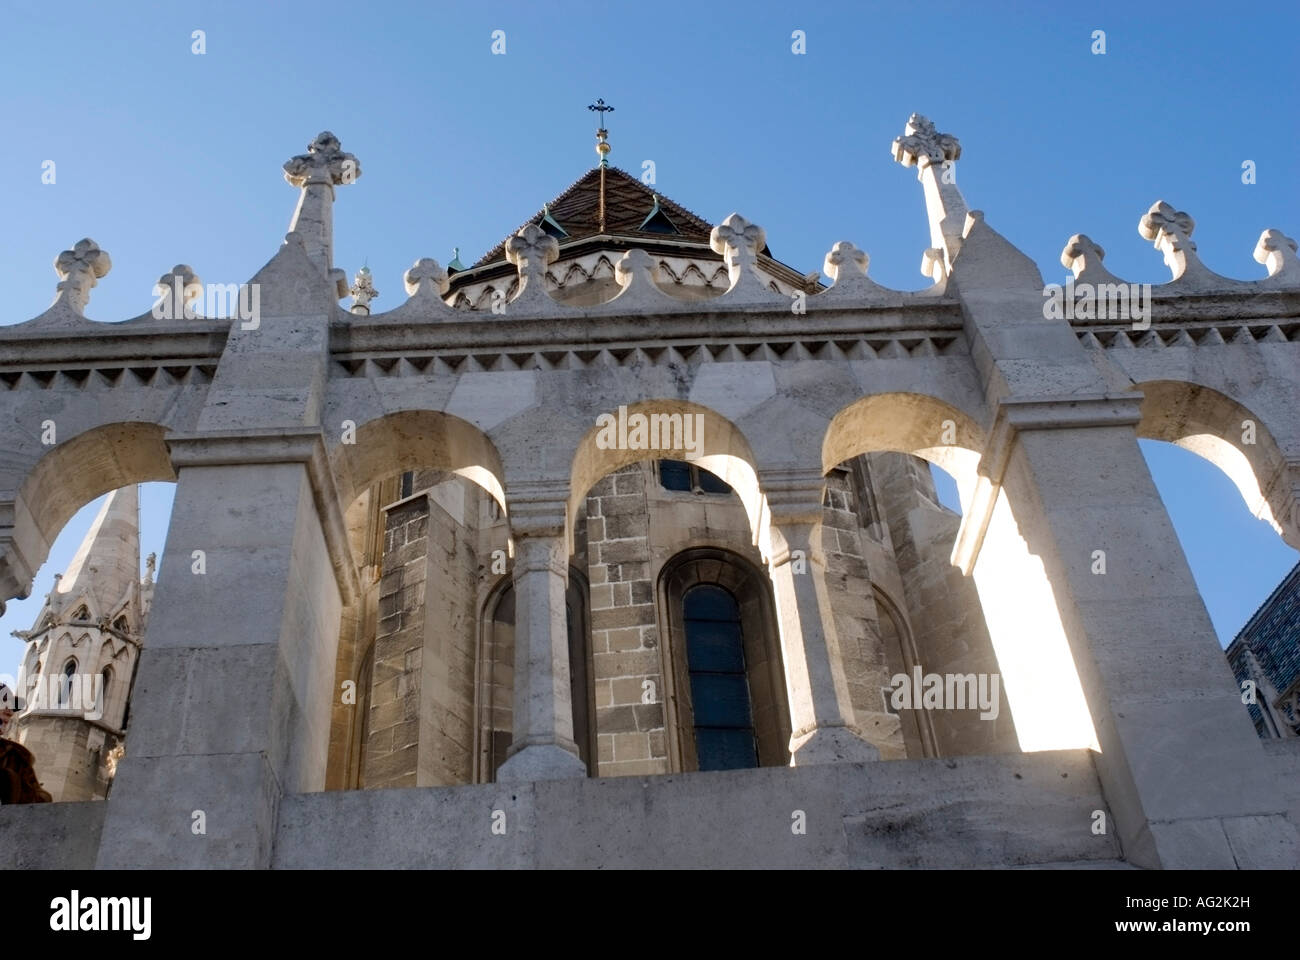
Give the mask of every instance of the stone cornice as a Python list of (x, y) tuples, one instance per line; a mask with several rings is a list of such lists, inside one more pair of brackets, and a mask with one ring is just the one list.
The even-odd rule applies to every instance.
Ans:
[(95, 324), (91, 329), (8, 332), (0, 326), (0, 369), (100, 367), (154, 365), (167, 361), (201, 361), (215, 365), (223, 353), (232, 321), (195, 321), (183, 327), (136, 326), (131, 322), (120, 324)]
[(648, 342), (716, 343), (719, 339), (759, 337), (797, 339), (861, 336), (865, 332), (951, 332), (963, 329), (959, 303), (935, 298), (858, 310), (839, 303), (835, 309), (816, 310), (816, 296), (808, 298), (809, 313), (799, 316), (779, 302), (769, 306), (720, 309), (698, 303), (684, 303), (681, 311), (620, 316), (592, 308), (562, 308), (562, 314), (540, 317), (495, 316), (466, 312), (463, 320), (430, 322), (426, 324), (369, 322), (331, 325), (331, 352), (336, 353), (361, 353), (381, 350), (414, 348), (484, 352), (492, 349), (539, 350), (625, 343), (632, 345)]
[(326, 544), (344, 604), (351, 604), (360, 594), (360, 585), (348, 538), (343, 507), (328, 459), (323, 436), (318, 429), (284, 429), (273, 428), (234, 432), (170, 435), (166, 439), (173, 463), (178, 471), (186, 467), (286, 463), (301, 463), (305, 465)]

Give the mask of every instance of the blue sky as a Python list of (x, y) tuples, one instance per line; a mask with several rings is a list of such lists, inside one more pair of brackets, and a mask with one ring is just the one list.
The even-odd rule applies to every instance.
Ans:
[[(335, 261), (351, 273), (368, 261), (385, 310), (401, 302), (401, 274), (418, 257), (475, 259), (593, 164), (593, 121), (585, 106), (600, 96), (617, 108), (609, 121), (613, 163), (637, 174), (653, 159), (659, 190), (714, 223), (734, 210), (765, 227), (773, 254), (802, 271), (817, 269), (832, 243), (848, 239), (869, 252), (875, 280), (903, 289), (921, 289), (920, 252), (929, 245), (922, 194), (913, 174), (891, 162), (889, 145), (915, 110), (963, 143), (956, 176), (969, 204), (1038, 263), (1047, 283), (1065, 280), (1059, 254), (1069, 235), (1083, 231), (1107, 249), (1107, 267), (1133, 283), (1168, 280), (1160, 255), (1136, 234), (1137, 220), (1157, 198), (1193, 215), (1200, 255), (1212, 269), (1247, 280), (1264, 274), (1250, 256), (1262, 228), (1300, 235), (1300, 160), (1295, 129), (1300, 81), (1292, 64), (1300, 17), (1294, 4), (1261, 9), (1195, 4), (1092, 4), (1065, 12), (1008, 4), (576, 3), (85, 3), (5, 4), (0, 96), (8, 136), (0, 157), (0, 259), (7, 267), (4, 323), (20, 322), (46, 309), (54, 293), (53, 258), (86, 235), (112, 255), (113, 270), (92, 293), (89, 316), (115, 322), (147, 311), (156, 278), (183, 261), (209, 283), (243, 282), (277, 250), (297, 197), (279, 168), (321, 130), (330, 128), (361, 161), (363, 177), (338, 193)], [(1211, 466), (1174, 448), (1143, 444), (1222, 639), (1230, 637), (1298, 557), (1246, 510), (1234, 488)], [(92, 516), (85, 511), (68, 526), (28, 603), (12, 603), (0, 630), (28, 627), (53, 571), (65, 565)], [(160, 549), (169, 490), (146, 495), (146, 549)], [(19, 644), (0, 640), (0, 672), (17, 659)], [(1240, 182), (1245, 159), (1257, 163), (1257, 183)], [(1091, 33), (1105, 30), (1107, 52), (1093, 55)], [(806, 55), (790, 51), (795, 29), (806, 32)], [(505, 30), (505, 55), (492, 54), (492, 31)], [(192, 53), (194, 30), (204, 30), (205, 54)], [(55, 161), (55, 184), (40, 181), (46, 160)]]

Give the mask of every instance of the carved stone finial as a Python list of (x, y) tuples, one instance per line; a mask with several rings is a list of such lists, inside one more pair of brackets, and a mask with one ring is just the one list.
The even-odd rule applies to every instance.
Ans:
[(63, 251), (55, 258), (54, 267), (60, 281), (57, 286), (56, 302), (62, 301), (79, 314), (83, 313), (89, 301), (90, 290), (96, 285), (98, 279), (104, 277), (111, 270), (111, 261), (108, 254), (88, 237), (77, 242), (72, 249)]
[(159, 299), (154, 305), (153, 314), (157, 319), (192, 319), (198, 316), (198, 309), (192, 305), (197, 301), (201, 302), (204, 290), (200, 279), (189, 265), (177, 264), (171, 270), (160, 277), (155, 286), (153, 292)]
[(1071, 236), (1063, 250), (1060, 258), (1063, 266), (1074, 271), (1076, 277), (1086, 268), (1085, 259), (1095, 259), (1098, 263), (1105, 258), (1105, 250), (1084, 234), (1076, 234)]
[(937, 132), (933, 123), (922, 115), (913, 113), (906, 124), (904, 135), (896, 138), (892, 145), (892, 154), (895, 160), (906, 167), (917, 166), (923, 169), (932, 164), (959, 160), (961, 153), (960, 142), (950, 134)]
[(366, 315), (370, 314), (369, 305), (372, 300), (378, 297), (379, 293), (374, 286), (370, 271), (367, 267), (363, 266), (354, 278), (354, 282), (349, 291), (353, 301), (351, 312), (355, 314)]
[(285, 179), (291, 184), (298, 187), (318, 183), (336, 185), (352, 183), (361, 176), (361, 168), (354, 155), (341, 150), (340, 140), (328, 131), (323, 131), (308, 146), (306, 154), (294, 156), (283, 165)]
[(824, 258), (824, 272), (834, 280), (837, 286), (842, 282), (851, 278), (866, 278), (869, 265), (869, 255), (849, 241), (836, 242)]
[(615, 279), (624, 290), (634, 283), (642, 283), (648, 286), (654, 286), (654, 275), (657, 265), (656, 261), (644, 250), (637, 247), (626, 252), (615, 265)]
[(752, 275), (760, 252), (765, 247), (765, 230), (737, 213), (732, 213), (711, 231), (710, 238), (711, 249), (722, 255), (728, 267), (732, 291), (748, 276)]
[(404, 285), (408, 296), (413, 296), (423, 288), (427, 292), (441, 296), (447, 292), (449, 285), (447, 271), (433, 258), (420, 258), (404, 273)]
[(670, 300), (656, 284), (659, 261), (641, 248), (634, 248), (627, 251), (614, 265), (614, 277), (622, 290), (604, 305), (610, 308), (621, 311), (640, 308), (662, 309)]
[(157, 560), (157, 556), (155, 552), (151, 552), (146, 559), (146, 582), (152, 582), (155, 575)]
[(1142, 237), (1152, 242), (1154, 247), (1162, 252), (1165, 264), (1170, 268), (1174, 280), (1178, 280), (1190, 271), (1196, 274), (1208, 273), (1196, 253), (1196, 243), (1190, 239), (1195, 227), (1194, 219), (1185, 212), (1177, 211), (1165, 201), (1157, 201), (1139, 221), (1138, 230)]
[(1261, 234), (1253, 254), (1255, 261), (1266, 266), (1270, 279), (1289, 284), (1300, 284), (1300, 261), (1297, 257), (1297, 241), (1284, 234), (1279, 229), (1265, 229)]
[(518, 268), (519, 276), (519, 289), (515, 299), (516, 303), (526, 296), (531, 299), (539, 295), (545, 297), (545, 267), (558, 258), (559, 246), (555, 238), (548, 234), (535, 224), (530, 223), (506, 241), (505, 250), (507, 260)]
[(1075, 279), (1087, 282), (1114, 282), (1119, 280), (1104, 267), (1103, 262), (1105, 255), (1104, 249), (1084, 234), (1075, 234), (1070, 237), (1062, 252), (1060, 261), (1063, 266), (1071, 270)]

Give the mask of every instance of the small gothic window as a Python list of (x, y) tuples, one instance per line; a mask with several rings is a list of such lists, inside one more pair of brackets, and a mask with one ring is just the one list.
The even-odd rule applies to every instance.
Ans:
[(89, 620), (89, 614), (86, 606), (82, 605), (77, 609), (72, 618), (74, 621), (82, 621)]
[(732, 488), (723, 480), (708, 470), (686, 461), (672, 460), (659, 460), (658, 465), (660, 484), (665, 490), (715, 494), (726, 494), (732, 492)]
[(694, 714), (698, 769), (702, 771), (758, 767), (758, 760), (744, 652), (739, 608), (734, 597), (721, 587), (705, 584), (690, 588), (683, 597), (687, 657)]
[(75, 659), (69, 659), (65, 665), (60, 681), (59, 690), (59, 706), (65, 706), (70, 703), (72, 686), (77, 668), (77, 664)]
[(674, 460), (660, 460), (659, 465), (660, 485), (669, 490), (690, 492), (693, 488), (690, 463)]
[(99, 695), (96, 702), (96, 706), (101, 713), (104, 711), (106, 704), (112, 677), (112, 672), (111, 668), (106, 666), (101, 672), (101, 687)]
[(116, 619), (113, 625), (114, 629), (123, 634), (128, 633), (129, 629), (127, 619), (124, 615)]

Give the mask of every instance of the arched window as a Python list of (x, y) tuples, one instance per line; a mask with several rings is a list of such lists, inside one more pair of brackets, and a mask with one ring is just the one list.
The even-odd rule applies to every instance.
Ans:
[(77, 669), (76, 659), (69, 659), (65, 665), (60, 679), (58, 699), (59, 708), (70, 705), (72, 686)]
[(84, 604), (77, 608), (71, 620), (78, 621), (88, 621), (90, 618), (88, 609)]
[(729, 550), (711, 547), (690, 548), (668, 560), (660, 573), (658, 587), (659, 622), (664, 625), (665, 708), (669, 759), (672, 771), (725, 769), (743, 766), (785, 766), (789, 761), (790, 724), (778, 630), (770, 582), (755, 562)]
[(683, 598), (683, 624), (686, 640), (688, 670), (694, 711), (694, 730), (698, 768), (702, 771), (746, 768), (759, 766), (745, 659), (740, 611), (735, 598), (727, 591), (715, 585), (702, 584), (688, 589)]
[(95, 709), (102, 715), (106, 714), (107, 710), (108, 695), (112, 678), (112, 672), (111, 667), (105, 666), (101, 672), (101, 687), (95, 705)]
[(128, 622), (126, 616), (120, 616), (114, 621), (113, 626), (115, 630), (122, 634), (127, 634), (129, 630)]

